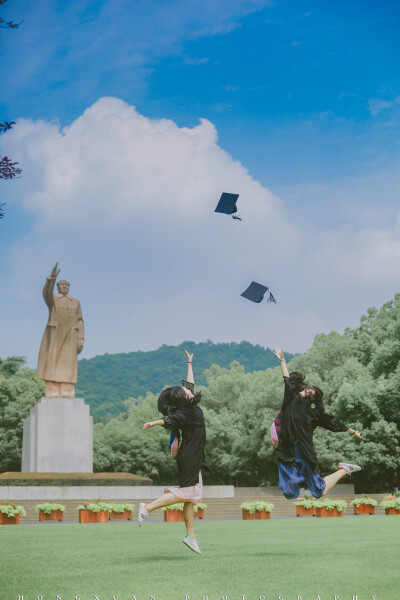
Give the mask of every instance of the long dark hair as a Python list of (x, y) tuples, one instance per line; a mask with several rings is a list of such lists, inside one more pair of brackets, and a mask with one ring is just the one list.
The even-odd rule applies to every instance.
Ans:
[(304, 380), (305, 380), (305, 374), (301, 372), (291, 372), (289, 376), (290, 382), (293, 386), (295, 390), (297, 393), (303, 390), (307, 387), (308, 387)]
[(315, 401), (322, 401), (323, 393), (323, 392), (319, 387), (312, 385), (308, 385), (310, 386), (306, 386), (310, 389), (313, 389), (315, 393), (314, 396)]
[(317, 402), (322, 400), (323, 396), (323, 391), (319, 387), (312, 385), (307, 384), (305, 381), (305, 374), (301, 372), (292, 372), (289, 377), (291, 382), (295, 389), (295, 392), (298, 393), (306, 388), (314, 390), (314, 398)]
[(175, 387), (166, 388), (160, 395), (158, 399), (158, 411), (162, 413), (165, 416), (174, 412), (179, 409), (195, 406), (201, 401), (201, 391), (195, 394), (193, 399), (189, 399), (185, 397), (185, 393), (182, 386), (173, 386)]

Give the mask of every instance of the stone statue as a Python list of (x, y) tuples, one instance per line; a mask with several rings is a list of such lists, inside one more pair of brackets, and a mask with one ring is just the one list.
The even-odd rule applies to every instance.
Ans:
[(37, 376), (45, 381), (45, 397), (75, 397), (75, 384), (77, 380), (77, 355), (83, 350), (84, 334), (84, 325), (79, 301), (68, 295), (70, 283), (64, 280), (57, 282), (58, 294), (53, 294), (54, 285), (60, 270), (57, 270), (57, 262), (47, 279), (43, 291), (43, 297), (49, 309), (49, 319), (42, 340), (39, 353)]

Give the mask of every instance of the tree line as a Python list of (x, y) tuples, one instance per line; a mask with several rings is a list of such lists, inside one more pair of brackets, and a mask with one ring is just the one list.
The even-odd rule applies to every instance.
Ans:
[[(95, 421), (107, 421), (112, 416), (116, 416), (126, 409), (124, 402), (128, 397), (144, 396), (148, 392), (159, 394), (164, 387), (179, 384), (182, 378), (182, 356), (185, 348), (196, 356), (196, 382), (201, 385), (207, 385), (204, 373), (213, 363), (227, 368), (233, 360), (239, 361), (247, 371), (263, 370), (275, 366), (276, 360), (272, 351), (259, 345), (253, 345), (248, 342), (215, 344), (210, 341), (199, 343), (187, 341), (177, 346), (164, 345), (155, 351), (112, 354), (106, 354), (89, 359), (79, 360), (77, 395), (85, 398), (91, 408)], [(288, 354), (289, 359), (294, 355)]]
[[(289, 370), (306, 372), (306, 381), (320, 387), (324, 392), (325, 410), (350, 426), (362, 431), (361, 441), (345, 433), (336, 434), (317, 428), (314, 438), (317, 454), (323, 475), (335, 470), (339, 461), (355, 462), (363, 467), (353, 478), (357, 492), (387, 491), (400, 484), (400, 293), (379, 309), (371, 308), (361, 319), (359, 327), (347, 330), (341, 335), (335, 332), (317, 335), (311, 348), (304, 354), (293, 357), (288, 363)], [(203, 474), (205, 484), (226, 484), (259, 486), (277, 484), (277, 466), (269, 436), (269, 428), (282, 403), (283, 385), (280, 366), (249, 372), (235, 359), (228, 367), (214, 364), (205, 370), (201, 404), (207, 425), (206, 459), (211, 463), (211, 471)], [(162, 485), (176, 480), (176, 465), (168, 449), (169, 433), (162, 428), (142, 430), (143, 423), (157, 417), (157, 399), (159, 390), (127, 398), (124, 402), (125, 411), (105, 422), (98, 422), (94, 428), (94, 469), (98, 472), (126, 471), (151, 477), (155, 484)], [(22, 439), (22, 420), (43, 393), (43, 386), (29, 369), (18, 369), (19, 363), (12, 370), (5, 360), (0, 366), (0, 470), (19, 470)], [(180, 373), (172, 380), (163, 382), (172, 385), (184, 375), (183, 351), (179, 347), (179, 359), (173, 360)], [(199, 370), (195, 353), (194, 366), (197, 384)]]
[[(335, 333), (317, 335), (309, 351), (288, 361), (289, 371), (305, 371), (309, 383), (319, 386), (324, 392), (325, 409), (350, 426), (362, 431), (361, 441), (347, 434), (337, 434), (318, 428), (315, 433), (315, 444), (322, 473), (326, 474), (336, 469), (339, 461), (355, 462), (363, 467), (354, 479), (357, 491), (378, 491), (400, 485), (400, 475), (400, 293), (379, 310), (372, 308), (361, 318), (360, 326), (354, 329), (347, 328), (343, 335)], [(280, 366), (248, 373), (238, 361), (233, 361), (228, 368), (213, 364), (205, 373), (206, 385), (202, 387), (202, 406), (207, 426), (207, 458), (211, 464), (211, 471), (203, 475), (206, 484), (261, 485), (277, 485), (277, 467), (269, 434), (270, 425), (282, 403), (283, 385)], [(100, 423), (95, 426), (95, 469), (99, 471), (129, 471), (149, 476), (159, 485), (175, 478), (175, 465), (168, 452), (168, 432), (161, 428), (148, 431), (141, 430), (142, 423), (157, 417), (157, 394), (149, 393), (144, 396), (126, 399), (127, 411), (105, 424)]]

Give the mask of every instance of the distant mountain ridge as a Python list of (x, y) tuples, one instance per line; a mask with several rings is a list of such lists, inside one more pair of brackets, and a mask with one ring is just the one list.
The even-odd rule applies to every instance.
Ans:
[[(202, 343), (188, 341), (176, 346), (163, 345), (157, 350), (145, 352), (140, 351), (128, 353), (106, 354), (79, 361), (78, 376), (78, 383), (76, 387), (76, 395), (85, 399), (91, 407), (91, 411), (96, 420), (103, 417), (115, 415), (125, 410), (123, 401), (129, 397), (144, 396), (148, 391), (157, 394), (166, 386), (178, 385), (186, 375), (185, 349), (194, 354), (194, 371), (196, 383), (202, 385), (207, 384), (203, 374), (213, 363), (227, 369), (234, 359), (244, 366), (246, 373), (275, 367), (279, 364), (272, 350), (245, 341), (238, 343), (213, 343), (209, 341)], [(288, 361), (296, 355), (285, 353)]]

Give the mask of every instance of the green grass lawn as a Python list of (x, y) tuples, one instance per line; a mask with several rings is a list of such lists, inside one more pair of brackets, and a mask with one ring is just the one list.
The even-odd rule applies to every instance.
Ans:
[(335, 593), (340, 600), (370, 600), (374, 594), (377, 600), (400, 600), (399, 570), (400, 518), (396, 516), (361, 516), (349, 518), (318, 519), (314, 518), (274, 519), (267, 521), (196, 521), (196, 534), (203, 553), (200, 557), (189, 550), (181, 541), (185, 532), (183, 523), (146, 522), (141, 529), (134, 523), (118, 523), (86, 525), (74, 524), (43, 524), (0, 527), (0, 600), (17, 600), (22, 594), (25, 600), (36, 600), (39, 594), (46, 600), (75, 600), (77, 595), (82, 600), (113, 600), (113, 595), (120, 600), (150, 600), (152, 594), (158, 600), (185, 600), (185, 595), (192, 600), (201, 600), (208, 594), (208, 600), (219, 600), (225, 596), (229, 600), (258, 600), (261, 595), (267, 600), (278, 600), (279, 596), (285, 600), (316, 600), (334, 600)]

